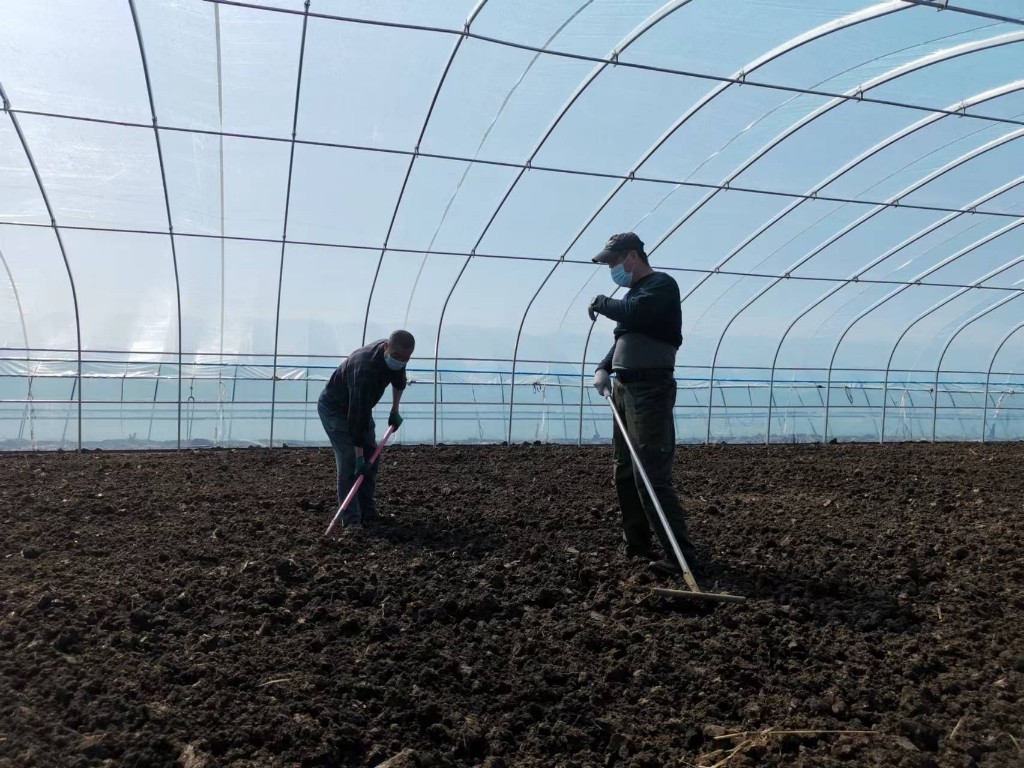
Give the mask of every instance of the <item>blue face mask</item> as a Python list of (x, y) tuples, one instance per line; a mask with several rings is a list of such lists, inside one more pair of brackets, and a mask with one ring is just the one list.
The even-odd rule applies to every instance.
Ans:
[(632, 280), (632, 276), (631, 272), (626, 271), (622, 263), (611, 268), (611, 278), (616, 284), (622, 287), (630, 287)]
[(384, 359), (385, 362), (388, 368), (393, 371), (398, 371), (403, 369), (406, 367), (407, 363), (396, 359), (386, 353)]

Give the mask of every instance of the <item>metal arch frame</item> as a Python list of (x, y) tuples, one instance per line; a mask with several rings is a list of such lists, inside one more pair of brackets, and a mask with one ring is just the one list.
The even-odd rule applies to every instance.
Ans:
[(177, 319), (177, 434), (176, 440), (177, 448), (181, 449), (181, 426), (183, 357), (182, 344), (183, 339), (180, 279), (169, 194), (155, 103), (140, 22), (134, 0), (128, 0), (137, 39), (151, 114), (165, 204), (175, 282)]
[[(2, 263), (10, 283), (18, 313), (25, 347), (25, 356), (27, 367), (31, 363), (27, 324), (17, 285), (14, 279), (11, 269), (2, 249), (0, 249), (0, 263)], [(27, 417), (29, 422), (30, 441), (31, 449), (35, 450), (34, 429), (34, 410), (32, 406), (32, 396), (31, 392), (33, 377), (30, 372), (27, 377), (28, 381), (27, 400), (28, 400), (19, 433), (19, 440), (23, 435), (25, 418)]]
[[(930, 66), (979, 51), (1024, 41), (1024, 33), (1010, 33), (937, 51), (883, 73), (848, 91), (846, 96), (853, 97), (909, 74)], [(728, 188), (729, 183), (756, 163), (775, 148), (806, 126), (850, 99), (844, 98), (835, 98), (802, 118), (776, 136), (730, 174), (726, 179), (724, 188)], [(721, 192), (720, 188), (710, 192), (680, 218), (650, 249), (651, 254), (662, 245), (692, 217)], [(902, 192), (860, 219), (855, 225), (847, 228), (814, 251), (808, 258), (812, 257), (860, 224), (898, 202), (901, 197), (912, 192), (912, 188)], [(722, 259), (681, 298), (682, 303), (750, 242), (745, 242), (740, 249), (735, 250)], [(706, 442), (710, 442), (715, 364), (713, 360), (709, 383), (709, 396), (706, 432)], [(725, 332), (739, 314), (752, 302), (750, 302), (734, 314), (726, 326)], [(716, 347), (715, 361), (724, 335), (724, 331)], [(923, 181), (922, 185), (938, 177), (933, 174)]]
[[(934, 395), (932, 413), (932, 430), (931, 441), (936, 442), (938, 388), (938, 384), (943, 360), (953, 342), (968, 326), (1004, 305), (1017, 296), (1005, 297), (991, 306), (978, 312), (959, 326), (951, 335), (944, 346), (939, 358), (935, 374), (934, 387)], [(1024, 256), (1018, 256), (1017, 258), (981, 280), (986, 280), (1024, 261)]]
[[(179, 306), (179, 334), (180, 332), (180, 304)], [(79, 352), (81, 355), (81, 345), (79, 345)], [(181, 352), (180, 343), (179, 345), (179, 356)], [(279, 286), (279, 300), (280, 298), (280, 284)], [(276, 333), (275, 335), (275, 345), (276, 343)], [(300, 68), (300, 77), (301, 75), (301, 66)], [(173, 232), (171, 236), (173, 241)], [(283, 252), (282, 254), (282, 263), (283, 261)], [(56, 232), (56, 225), (54, 225), (55, 230)], [(276, 366), (276, 358), (275, 360), (275, 368)], [(180, 377), (180, 369), (179, 371), (179, 379)], [(165, 186), (165, 193), (166, 191), (166, 184)], [(307, 5), (308, 8), (308, 2)], [(294, 145), (293, 148), (294, 151)], [(283, 269), (283, 263), (282, 266)], [(76, 314), (77, 317), (77, 311)], [(179, 396), (179, 402), (180, 398)], [(180, 406), (180, 401), (179, 405)]]
[[(864, 96), (848, 97), (832, 92), (754, 80), (746, 77), (736, 78), (643, 63), (601, 58), (584, 54), (554, 49), (549, 49), (496, 37), (443, 27), (319, 13), (310, 13), (311, 17), (340, 22), (370, 26), (398, 28), (449, 35), (463, 35), (484, 42), (507, 48), (545, 54), (553, 57), (595, 63), (605, 63), (641, 71), (648, 71), (717, 82), (731, 82), (756, 88), (832, 98), (839, 96), (848, 100), (856, 100), (888, 106), (895, 106), (927, 112), (935, 112), (935, 108)], [(302, 11), (235, 0), (203, 0), (204, 2), (235, 6), (256, 10), (295, 15), (301, 15)], [(974, 114), (972, 119), (1004, 123), (1024, 124), (1024, 121), (1010, 120), (994, 116)], [(1001, 19), (1016, 24), (1018, 20), (1007, 17)]]
[[(769, 388), (773, 389), (778, 359), (782, 347), (789, 334), (799, 321), (827, 300), (849, 285), (858, 282), (861, 275), (908, 247), (966, 214), (966, 213), (953, 213), (930, 225), (862, 267), (849, 278), (840, 282), (815, 301), (806, 307), (792, 320), (783, 333), (778, 343), (774, 354), (769, 382)], [(1024, 183), (1024, 175), (1013, 180), (973, 201), (972, 205), (979, 205), (1003, 194), (1011, 189)], [(766, 444), (770, 444), (772, 404), (769, 402), (766, 436)]]
[(938, 11), (946, 11), (968, 15), (1013, 24), (1024, 25), (1024, 19), (1015, 18), (1003, 15), (960, 6), (951, 5), (948, 0), (904, 0), (900, 1), (909, 4), (927, 8), (933, 8)]
[[(673, 124), (641, 157), (633, 166), (627, 176), (622, 178), (572, 239), (556, 263), (545, 277), (529, 302), (521, 319), (516, 338), (513, 356), (509, 420), (509, 443), (512, 430), (512, 405), (514, 394), (516, 361), (522, 333), (526, 319), (536, 299), (567, 255), (604, 210), (650, 158), (684, 125), (706, 106), (735, 84), (732, 80), (741, 79), (777, 59), (812, 42), (839, 31), (906, 9), (886, 3), (866, 8), (835, 21), (827, 23), (794, 37), (750, 62), (731, 77), (730, 81), (721, 83), (680, 116)], [(582, 441), (582, 413), (585, 378), (584, 366), (586, 353), (594, 326), (592, 321), (587, 337), (581, 362), (580, 429), (580, 441)]]
[[(715, 369), (718, 363), (718, 355), (725, 337), (736, 318), (780, 283), (786, 280), (789, 274), (844, 238), (851, 232), (889, 208), (885, 206), (869, 211), (855, 221), (844, 227), (832, 237), (803, 256), (785, 270), (781, 278), (777, 278), (763, 288), (733, 313), (718, 339), (712, 359), (711, 370), (711, 380), (715, 380)], [(902, 198), (913, 193), (938, 178), (988, 152), (987, 148), (975, 155), (971, 153), (955, 159), (943, 167), (927, 175), (922, 179), (899, 191), (889, 202), (897, 202)], [(771, 396), (768, 398), (768, 426), (765, 432), (765, 444), (769, 443), (771, 436)], [(924, 126), (919, 124), (895, 134), (900, 138), (909, 135)], [(709, 400), (707, 440), (711, 442), (711, 401)], [(885, 434), (885, 403), (883, 399), (882, 425), (882, 433)], [(858, 164), (874, 153), (873, 148), (871, 152), (858, 158), (854, 165)], [(770, 381), (773, 386), (775, 377), (775, 365), (773, 361)], [(887, 140), (876, 146), (883, 148), (890, 146), (894, 142)], [(1020, 84), (1016, 84), (1014, 90), (1024, 89), (1024, 80)], [(929, 117), (920, 123), (928, 124), (935, 123)], [(706, 282), (711, 276), (707, 275), (700, 282)], [(791, 211), (797, 206), (791, 206)]]
[(721, 83), (686, 111), (644, 154), (631, 171), (606, 198), (574, 238), (566, 250), (568, 252), (618, 193), (624, 188), (632, 176), (684, 125), (704, 107), (735, 84), (734, 80), (742, 78), (783, 56), (833, 33), (845, 30), (865, 22), (874, 20), (908, 8), (895, 6), (887, 2), (854, 13), (836, 21), (827, 23), (793, 38), (750, 62), (733, 75), (729, 81)]
[[(879, 142), (812, 187), (804, 196), (796, 199), (733, 249), (718, 263), (717, 268), (722, 267), (787, 216), (808, 201), (816, 199), (825, 188), (863, 163), (888, 148), (919, 131), (950, 116), (947, 112), (932, 114), (900, 130)], [(951, 106), (950, 111), (958, 109), (963, 110), (1024, 89), (1024, 80), (1018, 80), (1003, 86), (983, 92)], [(698, 282), (686, 295), (683, 300), (698, 290), (712, 275), (707, 275)], [(893, 205), (895, 201), (891, 198), (884, 206)]]
[[(217, 67), (217, 100), (218, 130), (223, 132), (224, 124), (223, 91), (223, 59), (220, 14), (220, 5), (214, 3), (214, 32)], [(226, 240), (222, 237), (219, 242), (220, 270), (220, 294), (219, 341), (220, 365), (224, 365), (224, 350), (226, 307)], [(219, 234), (224, 236), (226, 227), (226, 207), (224, 161), (224, 135), (220, 134), (218, 140)], [(224, 435), (224, 399), (225, 389), (222, 376), (223, 366), (218, 372), (217, 421), (215, 429), (215, 444), (222, 442)]]
[(10, 100), (0, 82), (0, 100), (11, 121), (29, 164), (50, 219), (50, 227), (54, 232), (64, 263), (70, 285), (75, 315), (77, 358), (77, 440), (76, 450), (80, 452), (82, 448), (82, 343), (80, 310), (77, 295), (77, 291), (66, 248), (54, 215), (53, 208), (35, 161), (16, 115), (11, 109)]
[[(637, 175), (628, 175), (557, 166), (517, 163), (509, 161), (426, 152), (419, 152), (419, 157), (465, 164), (475, 164), (489, 167), (532, 170), (546, 173), (623, 181), (640, 181), (659, 185), (738, 192), (748, 194), (795, 199), (810, 197), (806, 194), (777, 189), (729, 184), (729, 185)], [(165, 125), (159, 127), (162, 133), (177, 133), (289, 144), (290, 138), (187, 127)], [(33, 110), (11, 109), (11, 113), (128, 128), (151, 129), (151, 123), (141, 123)], [(408, 150), (331, 142), (296, 139), (295, 145), (359, 151), (368, 153), (407, 157), (416, 154), (412, 149)], [(820, 201), (860, 205), (878, 205), (877, 200), (818, 194), (815, 199)], [(302, 241), (289, 241), (300, 244), (325, 245), (360, 250), (379, 251), (381, 247), (351, 243), (333, 243)], [(241, 237), (208, 233), (207, 237), (229, 240), (280, 244), (280, 238)], [(960, 209), (925, 204), (901, 203), (906, 209), (941, 212), (955, 212)], [(1016, 215), (998, 211), (976, 210), (970, 212), (979, 215), (1012, 218)], [(1007, 119), (992, 120), (988, 122), (1024, 127), (1024, 120)], [(431, 249), (387, 248), (390, 252), (432, 253)], [(952, 112), (937, 108), (918, 111), (955, 116)], [(138, 232), (149, 233), (153, 231), (118, 228), (102, 228), (108, 231)], [(24, 222), (0, 222), (3, 226), (40, 226)], [(976, 114), (956, 112), (957, 117), (974, 118)], [(185, 233), (178, 231), (177, 236), (198, 236), (197, 233)], [(68, 230), (86, 227), (63, 226)]]
[[(579, 431), (578, 444), (582, 445), (583, 420), (583, 415), (586, 386), (585, 380), (586, 376), (585, 368), (588, 351), (593, 332), (596, 326), (596, 320), (591, 322), (584, 343), (583, 353), (580, 362), (581, 369), (579, 417)], [(618, 292), (619, 288), (617, 286), (611, 295), (613, 296)]]
[[(841, 343), (849, 332), (857, 323), (890, 300), (929, 275), (990, 242), (1003, 234), (1024, 224), (1024, 218), (980, 239), (920, 273), (912, 280), (892, 291), (855, 316), (840, 334), (832, 353), (827, 374), (823, 441), (827, 443), (828, 435), (827, 428), (830, 409), (830, 397), (831, 379), (836, 356)], [(1000, 140), (1001, 144), (1024, 135), (1024, 131), (1017, 131)], [(979, 154), (983, 150), (988, 150), (984, 147), (974, 152)], [(883, 410), (886, 404), (883, 397)], [(882, 438), (884, 436), (884, 420)], [(992, 145), (986, 145), (990, 149)]]
[(999, 353), (1011, 337), (1024, 327), (1024, 321), (1019, 323), (1005, 335), (995, 349), (987, 369), (984, 394), (983, 407), (983, 414), (981, 436), (981, 443), (986, 442), (988, 399), (992, 369)]
[[(361, 340), (362, 345), (366, 343), (369, 315), (384, 257), (388, 250), (388, 246), (417, 157), (438, 100), (449, 73), (463, 42), (467, 39), (465, 33), (458, 36), (439, 81), (422, 125), (404, 177), (385, 238), (381, 248), (376, 268), (367, 301)], [(464, 32), (468, 32), (489, 0), (477, 0), (464, 25)], [(435, 379), (437, 374), (435, 364)]]
[[(694, 0), (672, 0), (642, 22), (613, 49), (609, 61), (599, 63), (577, 87), (553, 119), (529, 155), (525, 164), (518, 172), (492, 213), (459, 271), (448, 292), (440, 314), (435, 342), (434, 359), (435, 376), (433, 402), (433, 442), (437, 443), (438, 397), (438, 377), (436, 373), (439, 363), (439, 352), (444, 319), (448, 305), (471, 260), (496, 218), (541, 149), (565, 116), (587, 89), (608, 66), (625, 50), (644, 34), (673, 13)], [(514, 399), (514, 381), (513, 377), (509, 406), (509, 434), (511, 434)], [(539, 288), (530, 302), (531, 306), (539, 292)], [(525, 320), (525, 313), (520, 325), (520, 333)], [(553, 268), (545, 281), (553, 274)], [(513, 355), (513, 369), (515, 364), (515, 355)]]
[[(469, 161), (446, 206), (428, 246), (428, 251), (432, 248), (443, 226), (451, 207), (459, 193), (470, 169), (474, 164), (480, 162), (479, 154), (491, 131), (497, 123), (511, 97), (541, 55), (539, 50), (533, 57), (509, 92), (492, 120), (490, 125), (482, 136), (477, 150)], [(586, 0), (553, 31), (545, 42), (544, 47), (548, 45), (586, 9), (593, 4), (594, 0)], [(406, 308), (406, 318), (411, 307), (411, 303), (426, 263), (425, 257), (413, 283), (409, 303)], [(516, 166), (523, 170), (529, 168), (530, 160), (526, 163)], [(514, 393), (510, 399), (510, 414), (513, 407)], [(513, 367), (512, 378), (514, 387), (514, 374), (515, 356), (513, 356)], [(501, 163), (501, 167), (513, 167), (508, 163)], [(511, 432), (511, 416), (508, 424)], [(437, 367), (435, 363), (435, 378), (437, 374)], [(516, 347), (518, 350), (518, 333)], [(443, 399), (443, 388), (440, 392)], [(550, 273), (554, 272), (554, 265)]]
[[(1010, 33), (985, 40), (973, 42), (938, 51), (890, 70), (848, 91), (845, 98), (837, 97), (799, 120), (769, 142), (728, 176), (724, 184), (724, 189), (737, 177), (755, 164), (771, 151), (804, 127), (854, 97), (903, 76), (935, 64), (982, 50), (986, 50), (1008, 44), (1024, 41), (1024, 33)], [(710, 192), (680, 218), (655, 244), (650, 250), (651, 255), (692, 217), (721, 192), (720, 188)], [(739, 251), (735, 250), (717, 263), (711, 272), (706, 275), (681, 298), (681, 304), (688, 298)], [(706, 430), (706, 442), (710, 442), (714, 381), (714, 363), (709, 380), (708, 416)], [(738, 314), (727, 323), (726, 331)], [(890, 206), (886, 205), (876, 210), (876, 213)], [(719, 352), (716, 346), (715, 359)]]
[[(726, 187), (740, 175), (789, 138), (805, 127), (834, 109), (859, 95), (888, 83), (901, 77), (921, 70), (933, 65), (974, 53), (1024, 41), (1024, 32), (1006, 34), (937, 51), (883, 73), (847, 91), (844, 96), (835, 98), (802, 118), (778, 135), (730, 174), (724, 183)], [(667, 233), (661, 237), (651, 250), (652, 253), (674, 235), (676, 231), (720, 193), (722, 189), (716, 189), (708, 194), (670, 227)], [(682, 298), (684, 302), (705, 281), (701, 281), (687, 292)], [(732, 258), (731, 254), (716, 264), (715, 269), (721, 268)]]
[(279, 353), (279, 336), (284, 264), (287, 245), (287, 234), (295, 150), (295, 141), (297, 129), (305, 48), (311, 0), (305, 0), (296, 86), (287, 183), (280, 256), (276, 306), (273, 360), (269, 440), (269, 448), (274, 446), (274, 435), (276, 400), (277, 369)]
[[(450, 211), (452, 206), (463, 186), (474, 163), (480, 162), (479, 155), (490, 134), (500, 119), (512, 96), (522, 83), (541, 56), (541, 52), (537, 51), (520, 74), (518, 79), (506, 95), (488, 127), (481, 136), (479, 144), (471, 162), (467, 164), (448, 201), (428, 245), (428, 250), (432, 249)], [(541, 48), (545, 49), (589, 7), (593, 4), (594, 0), (586, 0), (548, 35)], [(406, 319), (411, 308), (414, 295), (426, 264), (426, 257), (424, 256), (413, 284), (406, 310)], [(511, 167), (512, 164), (502, 163), (502, 167)], [(502, 389), (502, 405), (504, 408), (504, 394)], [(443, 399), (443, 387), (440, 391), (440, 398)], [(528, 167), (524, 162), (521, 167)], [(513, 407), (510, 400), (510, 409)]]
[[(177, 238), (190, 238), (210, 240), (224, 239), (232, 242), (280, 244), (280, 238), (268, 238), (228, 236), (178, 230), (175, 234)], [(167, 237), (167, 231), (108, 227), (94, 227), (78, 225), (61, 225), (62, 229), (69, 231), (102, 232)], [(523, 255), (519, 256), (497, 254), (477, 253), (476, 258), (489, 260), (553, 263), (557, 259)], [(377, 247), (367, 245), (288, 240), (289, 245), (376, 251)], [(794, 281), (832, 283), (845, 283), (848, 279), (839, 277), (791, 274), (789, 278)], [(749, 272), (737, 270), (719, 270), (718, 275), (771, 279), (781, 275), (765, 272)], [(0, 227), (12, 226), (47, 230), (51, 225), (37, 223), (0, 221)], [(713, 271), (705, 268), (664, 266), (663, 270), (667, 272), (692, 273), (702, 274)], [(895, 279), (866, 278), (860, 282), (873, 285), (904, 285), (907, 281)], [(440, 250), (428, 252), (432, 255), (456, 257), (468, 257), (468, 252)], [(1000, 286), (981, 286), (986, 290), (1017, 293), (1024, 292), (1024, 288)], [(953, 288), (966, 287), (961, 283), (935, 282), (922, 283), (927, 286)], [(1021, 219), (1021, 214), (1011, 213), (992, 214), (1014, 221)], [(954, 209), (950, 211), (956, 215), (973, 214), (982, 215), (980, 211)], [(423, 254), (422, 249), (390, 248), (397, 252)], [(593, 266), (589, 261), (566, 261), (565, 263)], [(317, 354), (309, 357), (328, 358), (337, 355)], [(219, 352), (201, 353), (197, 352), (193, 354), (206, 354), (219, 355)], [(46, 349), (50, 351), (70, 351), (65, 349)], [(159, 349), (151, 354), (164, 354)], [(511, 358), (503, 358), (504, 362), (511, 362)], [(237, 353), (224, 353), (231, 357)], [(272, 356), (269, 351), (264, 356)], [(105, 350), (119, 352), (124, 350)], [(492, 361), (498, 358), (488, 357)], [(530, 362), (548, 362), (534, 360)]]
[[(930, 307), (916, 316), (903, 328), (889, 352), (889, 358), (886, 362), (886, 372), (882, 387), (882, 430), (879, 436), (879, 442), (885, 442), (886, 434), (886, 413), (888, 409), (889, 375), (892, 369), (893, 359), (900, 344), (912, 328), (940, 309), (975, 289), (1024, 260), (1024, 255), (1018, 257), (988, 272), (970, 285), (960, 289)], [(996, 239), (1024, 224), (1024, 217), (1016, 223), (1006, 226), (973, 243), (962, 253), (957, 254), (957, 258), (966, 255), (984, 247)], [(946, 355), (944, 348), (939, 358), (939, 366), (935, 373), (936, 382), (935, 401), (938, 402), (938, 372), (942, 365), (942, 357)], [(991, 309), (1006, 303), (1000, 299)], [(947, 264), (941, 263), (934, 268), (939, 269)], [(953, 334), (954, 339), (959, 331)]]
[[(937, 179), (983, 154), (1016, 138), (1021, 132), (1017, 131), (966, 153), (891, 196), (887, 202), (876, 207), (840, 230), (789, 266), (783, 275), (766, 285), (737, 310), (726, 323), (716, 345), (712, 361), (710, 378), (713, 382), (719, 352), (725, 337), (733, 323), (742, 313), (777, 285), (787, 279), (791, 272), (797, 269), (867, 222), (899, 202), (904, 197), (910, 195)], [(828, 184), (869, 157), (925, 126), (936, 122), (929, 117), (919, 123), (900, 131), (874, 147), (843, 168), (839, 174), (829, 177)], [(718, 264), (722, 266), (757, 237), (783, 218), (777, 215), (769, 224), (763, 227), (752, 237), (748, 239)], [(711, 419), (711, 403), (709, 399), (706, 440), (710, 443)], [(688, 297), (710, 278), (710, 274), (703, 277), (683, 299)], [(769, 400), (768, 412), (769, 426), (766, 432), (766, 442), (770, 440), (771, 401)], [(1014, 85), (1013, 91), (1024, 88), (1024, 81)], [(787, 208), (784, 215), (798, 206), (794, 203)], [(771, 380), (774, 384), (774, 362)]]
[[(479, 163), (486, 164), (490, 161), (481, 160), (479, 156), (490, 134), (500, 119), (511, 98), (541, 56), (541, 52), (536, 52), (522, 71), (517, 81), (509, 90), (487, 128), (482, 135), (478, 146), (472, 158), (465, 159), (466, 165), (459, 180), (456, 184), (441, 215), (421, 262), (411, 289), (409, 300), (406, 306), (406, 323), (411, 309), (413, 299), (426, 264), (426, 253), (432, 250), (455, 201), (473, 166)], [(596, 0), (585, 0), (582, 4), (557, 27), (552, 31), (542, 46), (546, 47), (553, 41), (585, 10), (593, 4)], [(502, 162), (497, 166), (507, 168), (515, 166), (525, 168), (526, 164), (517, 164)], [(440, 395), (443, 399), (443, 388)]]

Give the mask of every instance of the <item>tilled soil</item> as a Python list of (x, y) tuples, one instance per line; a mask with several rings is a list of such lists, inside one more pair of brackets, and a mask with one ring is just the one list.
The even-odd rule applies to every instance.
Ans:
[(1023, 445), (905, 444), (761, 447), (712, 446), (680, 448), (675, 474), (707, 572), (701, 588), (747, 595), (748, 603), (709, 605), (652, 596), (651, 586), (679, 586), (622, 554), (608, 447), (393, 447), (384, 452), (378, 496), (383, 517), (374, 527), (328, 542), (322, 536), (333, 507), (334, 460), (327, 450), (218, 450), (195, 453), (0, 454), (0, 766), (378, 766), (394, 768), (437, 766), (1024, 766), (1024, 602)]

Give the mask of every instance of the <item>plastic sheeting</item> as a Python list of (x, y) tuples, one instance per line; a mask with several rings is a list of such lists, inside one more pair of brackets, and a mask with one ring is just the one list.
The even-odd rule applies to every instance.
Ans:
[(678, 356), (677, 430), (682, 440), (1014, 438), (1014, 388), (1021, 365), (1020, 296), (1024, 286), (1024, 79), (1024, 19), (1012, 0), (949, 2), (634, 0), (374, 2), (154, 0), (46, 1), (11, 5), (0, 30), (0, 169), (0, 441), (5, 447), (323, 443), (314, 407), (322, 380), (352, 349), (404, 326), (418, 337), (404, 440), (607, 440), (611, 425), (586, 383), (610, 341), (611, 323), (586, 319), (591, 296), (616, 291), (605, 272), (588, 261), (612, 232), (637, 230), (657, 267), (681, 284), (685, 342)]

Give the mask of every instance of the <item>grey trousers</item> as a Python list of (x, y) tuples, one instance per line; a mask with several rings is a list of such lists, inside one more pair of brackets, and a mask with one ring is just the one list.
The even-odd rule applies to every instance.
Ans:
[[(318, 401), (318, 413), (335, 454), (337, 473), (337, 494), (339, 507), (355, 483), (355, 455), (354, 450), (357, 443), (349, 431), (347, 414), (336, 411), (324, 403), (322, 394)], [(364, 479), (356, 496), (342, 515), (342, 524), (347, 525), (371, 521), (377, 517), (377, 511), (374, 495), (377, 469), (375, 465)], [(376, 447), (375, 425), (371, 417), (366, 433), (359, 437), (358, 443), (368, 461)]]

